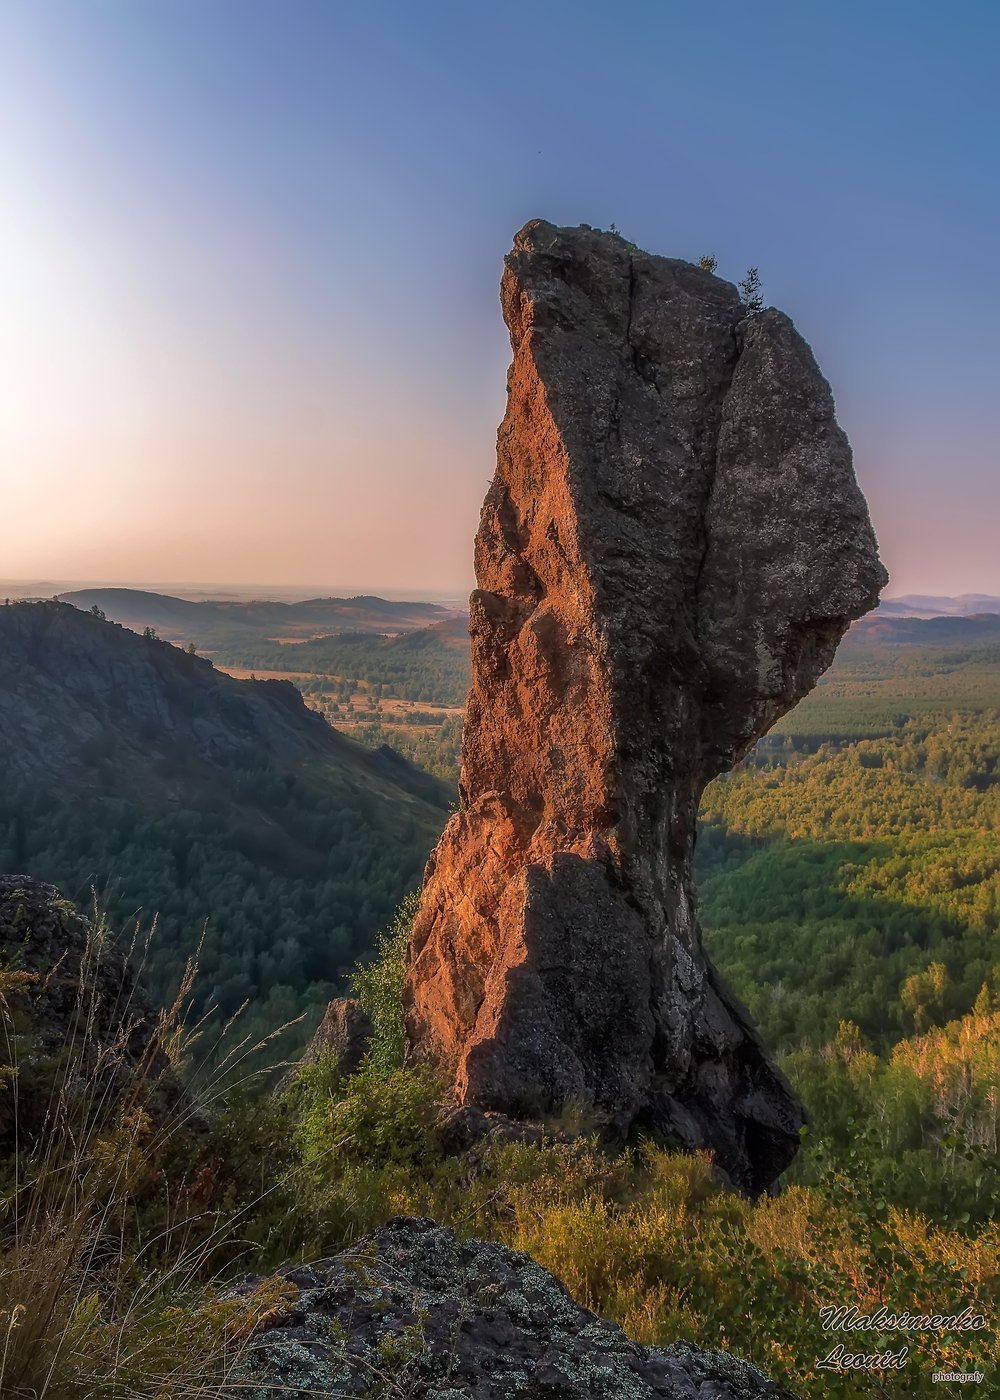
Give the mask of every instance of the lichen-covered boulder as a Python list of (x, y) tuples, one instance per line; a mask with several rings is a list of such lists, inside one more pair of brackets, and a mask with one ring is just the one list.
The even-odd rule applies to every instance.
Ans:
[[(747, 1400), (788, 1395), (751, 1366), (725, 1353), (688, 1347), (647, 1348), (629, 1341), (621, 1329), (574, 1303), (563, 1284), (525, 1255), (494, 1243), (462, 1239), (428, 1220), (399, 1218), (329, 1261), (281, 1270), (290, 1296), (283, 1308), (274, 1308), (246, 1351), (233, 1392), (246, 1400), (275, 1400), (288, 1396), (349, 1397), (399, 1394), (419, 1400), (643, 1400)], [(232, 1291), (238, 1296), (250, 1296), (263, 1281), (249, 1276)]]

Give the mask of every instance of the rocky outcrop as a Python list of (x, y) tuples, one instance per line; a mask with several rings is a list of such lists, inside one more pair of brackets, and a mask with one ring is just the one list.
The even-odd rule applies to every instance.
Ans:
[(770, 1185), (794, 1153), (802, 1117), (788, 1084), (771, 1065), (743, 1009), (724, 988), (702, 954), (691, 871), (698, 803), (706, 782), (731, 768), (827, 667), (849, 622), (873, 606), (886, 578), (828, 385), (788, 317), (772, 309), (746, 319), (735, 288), (697, 266), (640, 252), (617, 236), (533, 221), (517, 235), (502, 278), (501, 299), (514, 350), (495, 474), (483, 508), (475, 551), (478, 588), (471, 599), (472, 679), (463, 746), (461, 801), (430, 860), (412, 938), (405, 997), (408, 1033), (416, 1054), (447, 1069), (459, 1101), (521, 1117), (582, 1105), (618, 1133), (640, 1123), (681, 1144), (709, 1148), (730, 1180), (753, 1193)]
[(352, 998), (337, 998), (328, 1003), (322, 1019), (299, 1062), (293, 1066), (279, 1082), (276, 1092), (282, 1094), (293, 1084), (300, 1068), (318, 1063), (325, 1054), (334, 1056), (341, 1075), (352, 1075), (360, 1066), (369, 1048), (374, 1028), (370, 1017), (359, 1002)]
[[(563, 1285), (528, 1257), (498, 1244), (464, 1240), (426, 1220), (398, 1219), (330, 1261), (283, 1270), (285, 1303), (273, 1309), (246, 1352), (232, 1393), (250, 1400), (274, 1400), (292, 1393), (322, 1397), (403, 1394), (430, 1400), (514, 1400), (534, 1396), (558, 1400), (655, 1400), (741, 1400), (786, 1394), (751, 1366), (719, 1351), (702, 1351), (686, 1345), (652, 1349), (630, 1342), (619, 1328), (574, 1303)], [(234, 1290), (234, 1296), (250, 1296), (265, 1281), (250, 1276)]]
[(79, 1120), (88, 1122), (93, 1130), (105, 1117), (110, 1118), (125, 1094), (137, 1100), (136, 1085), (144, 1084), (143, 1104), (157, 1119), (169, 1113), (191, 1119), (186, 1098), (159, 1043), (159, 1017), (139, 991), (122, 949), (110, 939), (105, 929), (84, 917), (54, 887), (20, 875), (0, 875), (0, 1062), (7, 1068), (0, 1076), (0, 1153), (28, 1151), (41, 1134), (51, 1129), (56, 1118), (68, 1118), (71, 1128), (79, 1126), (70, 1105), (78, 1100), (83, 1104)]

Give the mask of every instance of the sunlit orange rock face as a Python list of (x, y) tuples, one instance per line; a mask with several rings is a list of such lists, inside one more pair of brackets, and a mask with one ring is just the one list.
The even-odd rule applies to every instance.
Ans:
[(447, 1071), (459, 1101), (523, 1118), (581, 1107), (618, 1134), (640, 1126), (670, 1142), (711, 1149), (723, 1173), (751, 1192), (766, 1188), (792, 1158), (803, 1117), (794, 1096), (702, 952), (691, 874), (697, 807), (705, 782), (731, 768), (827, 667), (849, 622), (872, 607), (886, 578), (828, 386), (788, 318), (772, 309), (747, 319), (734, 286), (690, 264), (641, 253), (616, 235), (531, 222), (518, 234), (506, 263), (500, 294), (514, 352), (494, 474), (475, 541), (478, 588), (471, 598), (472, 680), (464, 734), (461, 801), (429, 862), (411, 944), (405, 998), (408, 1034), (415, 1053)]

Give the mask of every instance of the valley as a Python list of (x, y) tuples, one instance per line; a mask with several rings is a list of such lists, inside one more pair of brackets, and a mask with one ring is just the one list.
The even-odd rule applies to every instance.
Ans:
[[(983, 982), (1000, 977), (1000, 776), (1000, 616), (897, 618), (879, 612), (854, 625), (816, 689), (778, 722), (737, 770), (709, 786), (702, 805), (697, 860), (700, 905), (708, 947), (773, 1044), (784, 1050), (829, 1039), (842, 1019), (852, 1020), (883, 1050), (926, 1022), (968, 1013)], [(327, 724), (372, 752), (389, 746), (441, 781), (441, 792), (455, 793), (469, 665), (464, 616), (396, 633), (333, 633), (307, 641), (279, 641), (261, 633), (237, 643), (214, 638), (214, 667), (244, 681), (290, 682)], [(93, 831), (74, 856), (70, 837), (51, 843), (43, 814), (11, 824), (9, 795), (7, 832), (16, 831), (27, 866), (80, 892), (85, 868), (121, 880), (115, 841)], [(220, 895), (209, 876), (176, 892), (176, 860), (159, 874), (134, 872), (128, 880), (129, 897), (143, 910), (187, 908), (189, 930), (213, 914)], [(272, 996), (286, 1009), (293, 993), (315, 1009), (335, 979), (336, 955), (299, 964), (286, 960), (275, 980), (290, 991)], [(272, 914), (259, 872), (240, 895), (241, 918), (284, 921), (288, 914)], [(311, 946), (314, 915), (304, 913), (305, 890), (319, 888), (299, 856), (298, 942)], [(931, 1007), (918, 987), (932, 965), (945, 968), (945, 982)], [(384, 919), (405, 886), (391, 883), (367, 928)], [(154, 799), (160, 821), (176, 827), (176, 802)], [(394, 625), (420, 621), (421, 607), (404, 603)], [(322, 822), (311, 821), (307, 849), (322, 839)], [(194, 638), (199, 654), (213, 643), (211, 630)], [(222, 1002), (229, 1007), (239, 988), (259, 984), (237, 980)], [(135, 602), (119, 606), (125, 616), (148, 616)], [(443, 816), (427, 822), (427, 846)], [(370, 612), (397, 607), (368, 599)], [(182, 648), (178, 637), (178, 665), (192, 665)]]
[[(894, 1284), (916, 1299), (925, 1289), (992, 1288), (997, 1265), (992, 1245), (1000, 1170), (996, 1134), (1000, 1013), (1000, 618), (866, 619), (851, 629), (830, 669), (733, 772), (709, 785), (702, 803), (696, 857), (698, 907), (707, 951), (751, 1013), (811, 1117), (778, 1201), (750, 1205), (713, 1181), (704, 1163), (651, 1147), (607, 1161), (566, 1146), (490, 1148), (477, 1186), (454, 1197), (455, 1160), (439, 1131), (434, 1082), (398, 1060), (402, 1031), (399, 991), (413, 902), (407, 900), (389, 938), (377, 937), (420, 869), (454, 799), (468, 660), (463, 617), (395, 633), (333, 633), (303, 640), (215, 638), (215, 653), (191, 655), (186, 632), (173, 644), (51, 602), (0, 608), (0, 865), (54, 882), (86, 911), (98, 904), (134, 953), (140, 978), (155, 1001), (171, 999), (189, 955), (198, 954), (191, 1010), (214, 1009), (208, 1033), (240, 1010), (237, 1034), (256, 1046), (254, 1074), (299, 1053), (329, 998), (352, 988), (376, 1017), (378, 1058), (354, 1080), (303, 1074), (295, 1097), (230, 1096), (204, 1142), (179, 1136), (181, 1158), (200, 1184), (184, 1208), (238, 1214), (265, 1268), (301, 1245), (327, 1254), (401, 1210), (463, 1229), (471, 1208), (479, 1234), (528, 1249), (585, 1300), (650, 1344), (705, 1335), (705, 1317), (718, 1318), (719, 1340), (791, 1383), (823, 1341), (814, 1314), (847, 1271), (860, 1270), (860, 1295)], [(155, 1167), (136, 1197), (146, 1225), (162, 1228)], [(954, 1343), (955, 1364), (990, 1364), (992, 1340)], [(226, 1039), (197, 1056), (194, 1082), (215, 1082)], [(258, 1203), (260, 1160), (278, 1173), (271, 1207)], [(646, 1277), (656, 1279), (657, 1313), (649, 1311)], [(826, 1240), (823, 1266), (814, 1259), (814, 1238)], [(686, 1220), (682, 1256), (673, 1216)]]
[[(142, 1231), (163, 1237), (160, 1267), (170, 1269), (173, 1222), (213, 1251), (213, 1267), (239, 1267), (231, 1219), (265, 1271), (298, 1252), (327, 1257), (403, 1212), (525, 1250), (564, 1280), (572, 1295), (648, 1345), (713, 1339), (792, 1387), (819, 1385), (819, 1310), (851, 1280), (859, 1301), (988, 1298), (996, 1293), (1000, 1007), (1000, 654), (993, 622), (956, 637), (917, 623), (889, 633), (878, 620), (854, 627), (817, 689), (780, 720), (735, 772), (706, 788), (696, 849), (697, 891), (707, 950), (755, 1019), (811, 1117), (779, 1197), (751, 1202), (720, 1185), (707, 1162), (645, 1143), (614, 1155), (558, 1140), (481, 1148), (471, 1185), (439, 1126), (435, 1081), (399, 1060), (402, 970), (412, 899), (388, 939), (377, 939), (448, 816), (459, 742), (465, 653), (427, 628), (430, 668), (387, 669), (387, 637), (324, 638), (337, 671), (289, 665), (297, 643), (269, 643), (219, 664), (51, 602), (0, 609), (0, 864), (53, 882), (88, 910), (94, 888), (126, 943), (140, 918), (139, 975), (155, 998), (169, 999), (208, 918), (192, 1004), (230, 1015), (249, 999), (235, 1026), (258, 1074), (275, 1058), (295, 1057), (331, 996), (352, 989), (375, 1017), (377, 1061), (350, 1080), (321, 1065), (302, 1072), (291, 1095), (227, 1093), (204, 1135), (175, 1127), (167, 1153), (119, 1126), (138, 1169), (126, 1197)], [(123, 1332), (152, 1373), (168, 1373), (180, 1347), (187, 1366), (215, 1376), (220, 1362), (213, 1284), (142, 1306)], [(913, 1339), (913, 1365), (996, 1366), (996, 1332)], [(421, 711), (444, 716), (429, 732), (426, 760), (449, 778), (443, 784), (390, 756)], [(243, 1330), (274, 1311), (266, 1285), (224, 1314)], [(193, 1085), (213, 1084), (216, 1072), (218, 1015), (191, 1072)], [(98, 1376), (112, 1363), (99, 1329), (74, 1365)], [(889, 1390), (824, 1379), (824, 1393), (860, 1396)], [(158, 932), (140, 951), (155, 913)]]

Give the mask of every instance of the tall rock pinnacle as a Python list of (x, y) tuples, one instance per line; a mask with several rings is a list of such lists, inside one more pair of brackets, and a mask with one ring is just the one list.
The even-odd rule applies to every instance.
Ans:
[(875, 605), (886, 576), (827, 384), (788, 317), (772, 309), (746, 320), (734, 286), (690, 264), (637, 251), (616, 235), (531, 221), (516, 237), (502, 279), (501, 300), (514, 351), (495, 474), (483, 507), (475, 552), (478, 587), (471, 599), (472, 681), (464, 733), (460, 812), (451, 818), (430, 861), (411, 942), (405, 999), (408, 1035), (416, 1053), (448, 1070), (459, 1101), (527, 1117), (579, 1105), (620, 1132), (638, 1124), (685, 1146), (709, 1148), (732, 1181), (753, 1193), (769, 1186), (793, 1156), (803, 1117), (790, 1087), (769, 1061), (745, 1011), (724, 988), (701, 950), (691, 871), (699, 799), (707, 781), (731, 768), (826, 669), (848, 624)]

